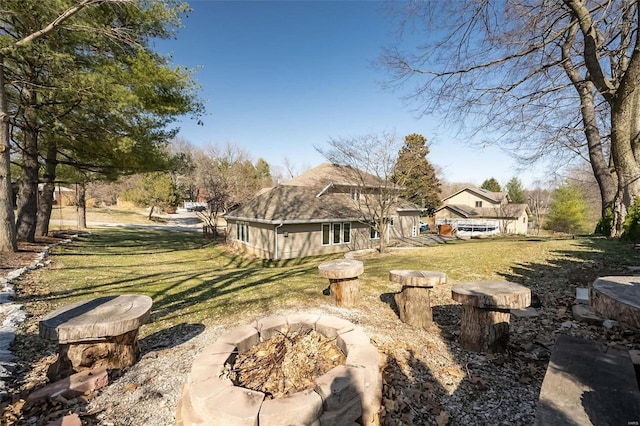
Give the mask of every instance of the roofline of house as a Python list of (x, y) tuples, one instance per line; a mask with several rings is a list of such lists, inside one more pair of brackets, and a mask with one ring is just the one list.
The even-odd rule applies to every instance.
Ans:
[[(491, 196), (487, 195), (488, 194), (483, 192), (482, 188), (476, 188), (467, 186), (452, 194), (442, 199), (442, 202), (451, 198), (467, 190), (487, 200), (500, 203), (501, 199), (497, 199)], [(507, 194), (502, 192), (498, 192), (505, 195), (503, 196), (507, 198)], [(488, 191), (493, 194), (499, 194), (495, 192)]]
[(240, 221), (260, 223), (275, 225), (296, 224), (318, 223), (337, 222), (354, 221), (361, 222), (363, 218), (340, 218), (318, 219), (303, 219), (283, 220), (250, 218), (233, 216), (225, 216), (225, 219), (230, 219)]

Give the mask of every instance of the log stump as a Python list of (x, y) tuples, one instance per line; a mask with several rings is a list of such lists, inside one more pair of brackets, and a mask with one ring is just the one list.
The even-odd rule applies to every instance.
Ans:
[(319, 272), (322, 277), (329, 279), (330, 297), (337, 306), (348, 307), (352, 307), (356, 306), (359, 298), (359, 275), (363, 273), (364, 269), (362, 262), (354, 259), (341, 259), (324, 262), (318, 266)]
[(531, 302), (531, 290), (519, 284), (505, 281), (474, 281), (457, 285), (452, 288), (452, 298), (462, 304), (460, 341), (463, 349), (472, 351), (493, 353), (504, 352), (508, 344), (509, 336), (510, 310), (527, 308)]
[(402, 290), (394, 296), (400, 318), (403, 322), (416, 327), (429, 328), (432, 323), (432, 311), (430, 303), (430, 289), (436, 285), (446, 283), (447, 279), (446, 274), (440, 272), (411, 270), (393, 270), (389, 272), (389, 281), (402, 284)]
[(640, 328), (640, 277), (636, 276), (609, 276), (596, 279), (592, 285), (590, 298), (592, 306), (597, 313), (606, 318), (617, 320), (623, 322), (636, 328)]
[(137, 360), (139, 353), (137, 339), (139, 327), (149, 319), (152, 300), (146, 295), (122, 295), (120, 296), (110, 296), (72, 303), (57, 309), (46, 315), (39, 323), (39, 333), (41, 337), (58, 343), (58, 359), (48, 370), (47, 375), (52, 381), (83, 370), (96, 368), (120, 369), (133, 365)]

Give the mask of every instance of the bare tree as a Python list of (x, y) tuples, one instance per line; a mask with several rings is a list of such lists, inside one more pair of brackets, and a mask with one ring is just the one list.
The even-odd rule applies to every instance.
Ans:
[(551, 191), (542, 187), (540, 182), (535, 182), (532, 190), (527, 191), (527, 203), (532, 214), (533, 218), (533, 228), (536, 235), (539, 235), (542, 228), (545, 216), (548, 214), (549, 207), (551, 200)]
[(205, 151), (195, 151), (193, 155), (195, 180), (199, 194), (206, 201), (208, 208), (206, 212), (201, 212), (200, 217), (216, 231), (218, 218), (242, 202), (252, 197), (263, 187), (272, 185), (271, 181), (266, 181), (260, 174), (253, 163), (247, 151), (236, 145), (227, 143), (222, 146), (211, 146)]
[(350, 179), (358, 184), (354, 190), (352, 198), (355, 207), (361, 216), (360, 221), (370, 226), (379, 236), (379, 248), (381, 252), (385, 250), (388, 240), (388, 232), (389, 220), (398, 200), (400, 190), (403, 182), (394, 182), (394, 174), (397, 158), (397, 154), (403, 145), (403, 139), (397, 137), (394, 133), (384, 132), (380, 134), (370, 134), (361, 136), (345, 138), (333, 138), (329, 140), (327, 149), (316, 147), (317, 151), (332, 163), (347, 166), (351, 174)]
[(527, 2), (513, 1), (468, 1), (450, 2), (409, 2), (409, 18), (403, 22), (405, 28), (419, 18), (433, 39), (408, 52), (396, 47), (388, 49), (382, 59), (393, 72), (392, 84), (416, 83), (405, 99), (417, 103), (420, 112), (441, 111), (458, 123), (468, 124), (472, 135), (489, 128), (500, 144), (513, 150), (513, 154), (524, 163), (547, 157), (559, 167), (570, 165), (580, 158), (588, 159), (598, 183), (604, 212), (608, 206), (614, 205), (613, 236), (620, 236), (627, 209), (640, 190), (639, 145), (635, 139), (640, 127), (637, 83), (640, 79), (640, 52), (637, 2), (620, 0), (591, 1), (567, 0), (560, 2), (541, 0)]

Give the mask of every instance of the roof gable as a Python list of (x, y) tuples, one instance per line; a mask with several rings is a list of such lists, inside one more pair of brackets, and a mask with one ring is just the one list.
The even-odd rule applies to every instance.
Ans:
[(458, 191), (442, 199), (442, 203), (464, 192), (469, 192), (477, 196), (493, 203), (500, 204), (506, 196), (508, 199), (508, 194), (503, 192), (494, 192), (479, 188), (471, 187), (464, 187)]

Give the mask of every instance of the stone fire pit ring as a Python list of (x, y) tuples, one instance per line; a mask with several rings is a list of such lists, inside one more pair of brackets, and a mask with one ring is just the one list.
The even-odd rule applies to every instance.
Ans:
[[(363, 330), (350, 322), (333, 316), (305, 314), (270, 316), (229, 331), (202, 352), (194, 361), (177, 408), (176, 421), (177, 426), (206, 425), (304, 425), (369, 424), (377, 424), (381, 405), (382, 389), (381, 367), (383, 358)], [(311, 329), (330, 338), (335, 338), (337, 345), (346, 356), (346, 363), (335, 367), (325, 374), (314, 379), (314, 388), (295, 393), (286, 397), (266, 400), (264, 393), (234, 385), (230, 379), (221, 377), (225, 364), (233, 362), (236, 354), (246, 352), (257, 343), (267, 340), (276, 333), (297, 331), (301, 329)]]

